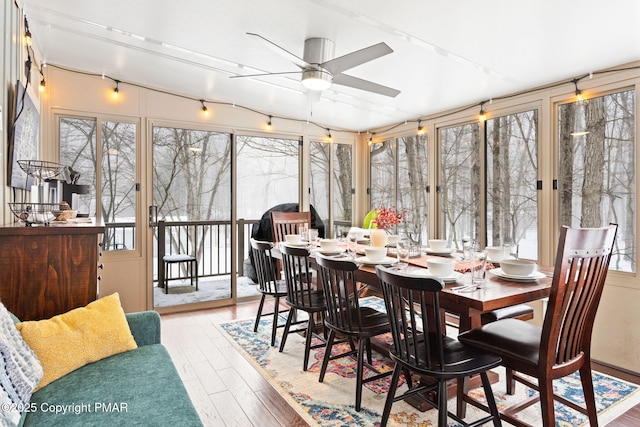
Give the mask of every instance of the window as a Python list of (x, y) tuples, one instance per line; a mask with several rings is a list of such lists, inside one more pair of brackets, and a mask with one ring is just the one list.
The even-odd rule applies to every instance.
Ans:
[(158, 217), (171, 221), (226, 220), (230, 220), (231, 214), (231, 134), (207, 131), (161, 127), (153, 126), (153, 173), (154, 203), (158, 208)]
[(477, 239), (480, 228), (481, 161), (480, 156), (480, 127), (477, 122), (457, 126), (439, 129), (440, 155), (441, 168), (440, 177), (440, 238), (449, 239), (457, 249), (461, 249), (461, 242), (463, 238)]
[(269, 209), (276, 205), (286, 203), (299, 203), (299, 184), (300, 144), (299, 140), (246, 136), (237, 136), (237, 194), (238, 218), (251, 219), (259, 219)]
[[(78, 193), (78, 212), (101, 218), (105, 222), (104, 250), (135, 249), (135, 231), (137, 198), (136, 183), (136, 155), (137, 125), (133, 123), (99, 120), (95, 118), (59, 117), (60, 162), (81, 174), (77, 184), (87, 185), (90, 191)], [(100, 161), (101, 167), (100, 188), (97, 192), (98, 179), (95, 172)], [(97, 146), (98, 130), (100, 129), (99, 135), (101, 143)], [(99, 197), (101, 206), (95, 206)]]
[(348, 144), (328, 143), (312, 140), (310, 150), (310, 203), (317, 211), (325, 223), (325, 229), (328, 236), (330, 217), (335, 225), (352, 225), (352, 219), (353, 200), (352, 187), (352, 146)]
[(575, 227), (597, 227), (616, 222), (619, 227), (610, 269), (632, 272), (636, 271), (636, 218), (635, 121), (635, 91), (629, 90), (593, 98), (589, 100), (560, 105), (558, 109), (558, 189), (560, 225)]
[(529, 259), (538, 259), (537, 187), (537, 110), (524, 112), (493, 118), (486, 122), (487, 159), (486, 163), (487, 191), (486, 237), (487, 245), (499, 246), (506, 245), (517, 245), (519, 256)]
[(416, 135), (402, 137), (371, 145), (370, 152), (370, 167), (371, 183), (370, 188), (372, 209), (382, 206), (395, 206), (398, 210), (407, 209), (407, 222), (426, 228), (428, 207), (427, 198), (428, 174), (427, 141), (426, 136)]

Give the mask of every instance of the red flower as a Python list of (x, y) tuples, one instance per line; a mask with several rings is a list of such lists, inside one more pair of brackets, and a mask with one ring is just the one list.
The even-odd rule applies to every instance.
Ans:
[(376, 210), (376, 215), (374, 221), (377, 228), (387, 230), (400, 223), (407, 213), (406, 208), (399, 212), (398, 213), (395, 207), (388, 207), (382, 206)]

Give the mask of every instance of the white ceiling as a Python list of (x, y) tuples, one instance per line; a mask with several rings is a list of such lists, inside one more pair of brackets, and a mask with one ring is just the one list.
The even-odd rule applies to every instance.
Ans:
[[(636, 0), (546, 0), (531, 1), (497, 0), (383, 0), (186, 0), (21, 0), (35, 43), (45, 62), (108, 76), (121, 80), (208, 100), (233, 103), (273, 115), (313, 121), (334, 129), (367, 130), (415, 119), (428, 114), (474, 103), (640, 59), (640, 2)], [(298, 70), (296, 66), (246, 32), (257, 33), (302, 58), (305, 38), (322, 37), (335, 41), (335, 57), (381, 42), (387, 43), (395, 52), (345, 72), (402, 91), (395, 99), (337, 85), (323, 92), (320, 101), (306, 95), (297, 75), (231, 79), (231, 75)]]

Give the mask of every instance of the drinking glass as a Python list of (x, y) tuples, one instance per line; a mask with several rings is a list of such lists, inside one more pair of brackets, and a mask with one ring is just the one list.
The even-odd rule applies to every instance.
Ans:
[(477, 289), (483, 288), (485, 284), (486, 272), (486, 250), (475, 250), (475, 248), (471, 251), (472, 261), (472, 285)]
[(302, 241), (308, 241), (309, 239), (308, 233), (309, 229), (308, 226), (304, 225), (301, 225), (299, 229), (299, 233)]
[(467, 260), (468, 261), (472, 260), (473, 256), (473, 252), (475, 249), (475, 241), (472, 240), (468, 237), (463, 237), (462, 242), (462, 250), (463, 260)]
[(316, 244), (317, 244), (319, 234), (318, 229), (316, 229), (312, 228), (308, 230), (308, 238), (311, 243)]
[(355, 259), (357, 251), (357, 244), (358, 234), (354, 232), (349, 232), (347, 235), (346, 241), (347, 245), (347, 252), (348, 256), (354, 259)]
[(400, 237), (396, 245), (397, 258), (398, 262), (394, 264), (394, 267), (404, 270), (408, 267), (408, 263), (410, 256), (411, 242), (408, 237)]

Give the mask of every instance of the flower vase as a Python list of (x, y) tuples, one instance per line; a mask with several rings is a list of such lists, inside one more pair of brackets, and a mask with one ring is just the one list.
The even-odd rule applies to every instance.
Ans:
[(383, 229), (372, 229), (370, 233), (370, 240), (371, 246), (376, 247), (386, 247), (388, 240), (388, 236), (387, 232)]

